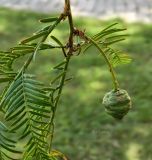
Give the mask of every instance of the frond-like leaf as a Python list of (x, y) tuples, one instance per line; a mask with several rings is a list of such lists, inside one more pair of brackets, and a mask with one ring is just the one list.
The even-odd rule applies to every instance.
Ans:
[[(113, 44), (118, 43), (125, 40), (125, 37), (129, 35), (121, 33), (127, 29), (123, 28), (116, 28), (117, 23), (115, 23), (111, 25), (102, 30), (91, 38), (97, 44), (101, 47), (102, 50), (105, 54), (109, 60), (110, 62), (113, 66), (114, 67), (118, 66), (118, 65), (130, 63), (132, 59), (131, 58), (129, 55), (125, 54), (120, 51), (113, 49), (112, 46)], [(85, 52), (93, 45), (90, 41), (90, 43), (86, 45), (83, 51), (84, 52)]]
[(96, 41), (104, 38), (108, 36), (111, 36), (115, 34), (115, 35), (121, 32), (126, 30), (126, 28), (120, 28), (114, 27), (119, 23), (115, 23), (111, 25), (110, 25), (104, 29), (103, 29), (98, 33), (91, 38)]
[[(128, 36), (128, 34), (122, 34), (123, 31), (126, 31), (126, 28), (118, 28), (114, 27), (118, 24), (116, 23), (113, 24), (109, 26), (104, 29), (103, 29), (98, 33), (91, 38), (92, 39), (97, 43), (101, 45), (102, 43), (102, 47), (107, 47), (116, 43), (121, 42), (119, 41), (124, 41), (126, 36)], [(90, 43), (92, 44), (87, 44), (83, 52), (85, 52), (94, 44)]]
[(116, 51), (111, 48), (107, 48), (105, 51), (106, 54), (108, 58), (113, 66), (114, 67), (119, 66), (117, 65), (127, 64), (131, 62), (132, 61), (131, 57), (127, 54), (123, 53), (120, 51)]
[(7, 82), (13, 79), (15, 75), (15, 74), (12, 69), (12, 64), (14, 60), (16, 57), (16, 55), (12, 55), (11, 52), (6, 52), (0, 51), (0, 83), (5, 82)]
[[(13, 140), (7, 137), (11, 137), (10, 135), (13, 133), (10, 133), (7, 127), (0, 121), (0, 160), (6, 160), (8, 159), (15, 160), (15, 154), (22, 153), (18, 151), (15, 149), (15, 143), (17, 143)], [(7, 155), (6, 153), (7, 150)]]
[[(28, 137), (29, 139), (28, 145), (26, 145), (24, 156), (25, 160), (28, 156), (36, 156), (36, 159), (40, 159), (39, 160), (43, 159), (44, 155), (46, 156), (47, 154), (47, 135), (49, 131), (48, 126), (49, 120), (51, 115), (52, 105), (50, 102), (49, 98), (43, 90), (43, 84), (40, 82), (35, 80), (32, 75), (25, 74), (21, 72), (16, 77), (4, 95), (1, 101), (1, 106), (5, 112), (6, 112), (5, 117), (7, 121), (11, 121), (11, 125), (10, 127), (12, 131), (20, 130), (22, 129), (23, 130), (22, 134), (20, 138), (21, 139)], [(31, 145), (32, 147), (30, 154), (28, 152)]]

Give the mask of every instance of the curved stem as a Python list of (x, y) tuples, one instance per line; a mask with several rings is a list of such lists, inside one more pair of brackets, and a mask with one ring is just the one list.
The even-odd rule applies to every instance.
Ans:
[(71, 56), (68, 56), (66, 59), (65, 68), (64, 66), (63, 72), (66, 74), (63, 74), (63, 75), (60, 82), (59, 87), (58, 95), (54, 106), (54, 112), (55, 112), (60, 98), (64, 84), (66, 76), (67, 71), (68, 69), (69, 63)]
[(60, 98), (63, 88), (66, 76), (67, 70), (68, 70), (69, 62), (73, 52), (73, 38), (74, 28), (72, 15), (71, 10), (70, 0), (65, 0), (65, 11), (64, 11), (66, 14), (67, 15), (70, 29), (70, 32), (68, 45), (69, 49), (66, 59), (66, 63), (64, 67), (63, 72), (65, 72), (61, 78), (61, 80), (59, 86), (59, 90), (57, 96), (57, 98), (55, 102), (52, 116), (50, 122), (50, 126), (52, 126), (51, 141), (50, 139), (49, 151), (50, 153), (52, 146), (52, 142), (54, 134), (54, 121), (55, 115), (59, 100), (60, 100)]
[(52, 143), (54, 132), (54, 120), (58, 104), (58, 103), (60, 99), (64, 84), (66, 78), (66, 74), (68, 69), (69, 63), (71, 57), (69, 54), (66, 58), (66, 62), (64, 67), (63, 72), (65, 72), (65, 75), (64, 73), (61, 79), (59, 84), (59, 88), (56, 101), (55, 102), (53, 109), (53, 113), (50, 121), (50, 126), (52, 126), (52, 130), (50, 143), (49, 148), (49, 153), (51, 151)]
[(86, 37), (91, 41), (89, 42), (93, 42), (91, 43), (95, 45), (94, 46), (98, 49), (105, 59), (105, 60), (109, 67), (112, 77), (115, 91), (117, 91), (119, 87), (119, 84), (117, 79), (116, 76), (115, 72), (112, 65), (111, 64), (108, 58), (105, 53), (104, 53), (100, 47), (96, 42), (96, 40), (95, 42), (92, 38)]

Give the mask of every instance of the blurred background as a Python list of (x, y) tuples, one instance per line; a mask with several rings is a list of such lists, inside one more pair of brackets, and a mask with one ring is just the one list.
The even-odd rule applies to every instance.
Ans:
[[(123, 50), (129, 54), (133, 59), (132, 63), (117, 68), (118, 78), (122, 88), (127, 90), (132, 98), (133, 104), (133, 108), (125, 118), (121, 121), (117, 121), (105, 113), (102, 101), (104, 94), (112, 89), (111, 77), (109, 73), (106, 65), (95, 49), (91, 48), (87, 54), (73, 57), (70, 68), (70, 73), (75, 79), (65, 86), (56, 117), (56, 128), (54, 139), (54, 148), (59, 150), (69, 156), (71, 160), (152, 160), (152, 108), (152, 79), (152, 0), (71, 0), (72, 4), (72, 9), (74, 14), (75, 26), (85, 30), (88, 35), (93, 35), (106, 26), (119, 21), (120, 25), (128, 28), (127, 33), (131, 35), (123, 42), (119, 45), (115, 45), (114, 48)], [(64, 0), (0, 0), (0, 50), (6, 50), (13, 46), (25, 37), (29, 36), (40, 28), (44, 25), (38, 23), (39, 19), (60, 13), (63, 9)], [(50, 53), (38, 54), (35, 61), (32, 64), (29, 72), (35, 73), (39, 79), (49, 84), (51, 80), (51, 68), (61, 60), (60, 50), (52, 50)], [(68, 28), (66, 22), (58, 26), (53, 34), (62, 39), (67, 39)], [(18, 61), (16, 67), (22, 65), (24, 58)], [(3, 88), (2, 84), (0, 87)]]

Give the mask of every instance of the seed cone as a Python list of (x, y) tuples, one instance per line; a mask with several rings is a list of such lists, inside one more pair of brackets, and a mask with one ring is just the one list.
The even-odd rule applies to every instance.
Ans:
[(105, 95), (103, 99), (103, 104), (105, 107), (105, 111), (110, 115), (117, 119), (122, 119), (128, 112), (131, 108), (131, 99), (127, 92), (128, 91), (122, 90), (124, 89), (120, 89), (116, 91), (114, 90), (111, 91), (106, 94)]

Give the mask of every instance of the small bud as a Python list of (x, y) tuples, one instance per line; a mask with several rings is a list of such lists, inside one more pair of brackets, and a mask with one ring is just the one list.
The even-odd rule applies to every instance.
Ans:
[(131, 108), (131, 99), (127, 92), (128, 91), (122, 90), (124, 89), (120, 89), (116, 91), (114, 90), (111, 91), (106, 94), (105, 95), (103, 99), (103, 104), (105, 107), (105, 111), (110, 115), (117, 119), (122, 119), (128, 112)]

